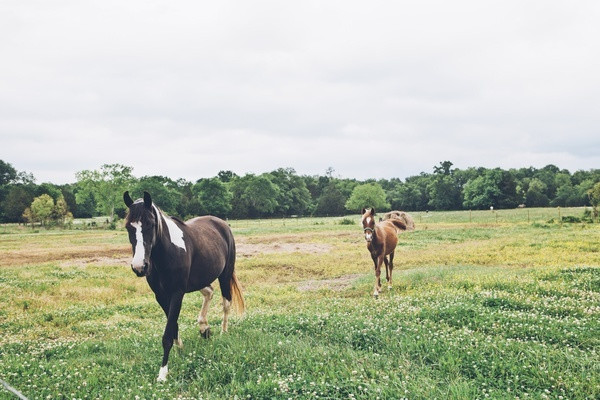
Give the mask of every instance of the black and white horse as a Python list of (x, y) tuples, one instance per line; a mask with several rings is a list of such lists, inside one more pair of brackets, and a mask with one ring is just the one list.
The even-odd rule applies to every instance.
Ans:
[(210, 216), (198, 217), (184, 222), (176, 218), (165, 215), (152, 201), (150, 194), (144, 191), (144, 198), (133, 201), (127, 190), (122, 198), (129, 209), (126, 221), (126, 226), (133, 251), (131, 267), (138, 277), (145, 277), (157, 300), (167, 317), (167, 322), (162, 339), (163, 351), (163, 358), (157, 381), (165, 381), (168, 371), (168, 357), (174, 343), (181, 347), (177, 323), (181, 308), (184, 294), (198, 290), (203, 294), (204, 298), (198, 321), (202, 337), (210, 336), (207, 314), (213, 293), (212, 283), (218, 278), (223, 300), (223, 310), (222, 333), (227, 331), (228, 317), (232, 303), (240, 313), (244, 311), (244, 302), (240, 286), (234, 271), (236, 253), (233, 235), (227, 223), (218, 218)]

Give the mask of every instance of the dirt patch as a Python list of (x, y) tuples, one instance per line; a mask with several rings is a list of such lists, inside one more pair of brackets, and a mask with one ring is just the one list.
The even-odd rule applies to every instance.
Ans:
[(250, 257), (262, 254), (287, 253), (292, 253), (297, 252), (301, 253), (316, 254), (328, 253), (332, 250), (332, 246), (328, 244), (314, 243), (286, 243), (279, 242), (275, 243), (236, 243), (236, 249), (237, 255), (243, 257)]
[(80, 246), (76, 247), (63, 249), (59, 248), (45, 249), (27, 249), (23, 250), (7, 251), (0, 260), (0, 267), (5, 266), (52, 262), (69, 262), (78, 263), (82, 260), (105, 259), (121, 259), (131, 251), (127, 247), (119, 246), (101, 249), (95, 246)]
[(66, 267), (76, 266), (97, 265), (120, 265), (129, 266), (131, 262), (131, 256), (123, 257), (106, 257), (101, 256), (97, 257), (84, 258), (67, 260), (61, 262), (59, 266)]
[(345, 289), (349, 287), (358, 279), (364, 275), (362, 274), (349, 274), (337, 278), (320, 280), (310, 280), (304, 281), (299, 283), (298, 287), (297, 287), (299, 291), (311, 291), (323, 289), (327, 289), (335, 291), (340, 291)]

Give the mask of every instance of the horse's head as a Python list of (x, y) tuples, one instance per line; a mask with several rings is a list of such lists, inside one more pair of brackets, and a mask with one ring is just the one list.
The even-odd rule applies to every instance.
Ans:
[(366, 242), (372, 242), (375, 226), (375, 212), (374, 208), (366, 209), (362, 208), (362, 224)]
[(150, 271), (150, 254), (158, 236), (157, 232), (159, 223), (157, 211), (153, 206), (151, 197), (149, 193), (144, 192), (144, 197), (135, 201), (132, 200), (127, 190), (123, 196), (124, 201), (129, 209), (126, 219), (126, 226), (133, 252), (133, 256), (131, 264), (131, 268), (138, 277), (147, 276)]

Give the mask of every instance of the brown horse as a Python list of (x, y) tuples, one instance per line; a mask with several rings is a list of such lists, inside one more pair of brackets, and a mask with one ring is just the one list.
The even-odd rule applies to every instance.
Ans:
[(383, 221), (377, 224), (375, 222), (375, 209), (362, 209), (362, 222), (365, 239), (375, 267), (375, 276), (374, 297), (377, 298), (381, 291), (381, 285), (380, 276), (382, 263), (385, 263), (386, 269), (386, 279), (388, 283), (388, 289), (392, 288), (392, 281), (393, 261), (395, 249), (398, 241), (397, 235), (399, 231), (405, 231), (406, 227), (405, 223), (398, 219), (391, 219)]

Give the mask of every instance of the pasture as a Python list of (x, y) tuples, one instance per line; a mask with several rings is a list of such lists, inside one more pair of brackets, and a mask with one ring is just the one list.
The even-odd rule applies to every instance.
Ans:
[[(162, 352), (161, 339), (165, 318), (145, 280), (135, 277), (129, 266), (131, 251), (125, 230), (35, 230), (13, 226), (0, 226), (0, 378), (31, 399), (286, 399), (290, 398), (359, 399), (515, 399), (600, 399), (600, 224), (559, 223), (558, 209), (515, 210), (412, 213), (418, 229), (401, 235), (396, 253), (393, 290), (384, 289), (378, 300), (372, 299), (373, 268), (356, 215), (344, 218), (317, 218), (230, 221), (238, 246), (236, 270), (244, 289), (247, 311), (243, 318), (232, 316), (228, 333), (220, 336), (221, 301), (213, 301), (208, 317), (214, 333), (208, 341), (199, 337), (196, 320), (202, 300), (201, 293), (186, 294), (179, 322), (184, 349), (172, 349), (167, 383), (155, 382)], [(560, 216), (582, 216), (583, 209), (561, 209)], [(13, 398), (0, 387), (0, 398)]]

